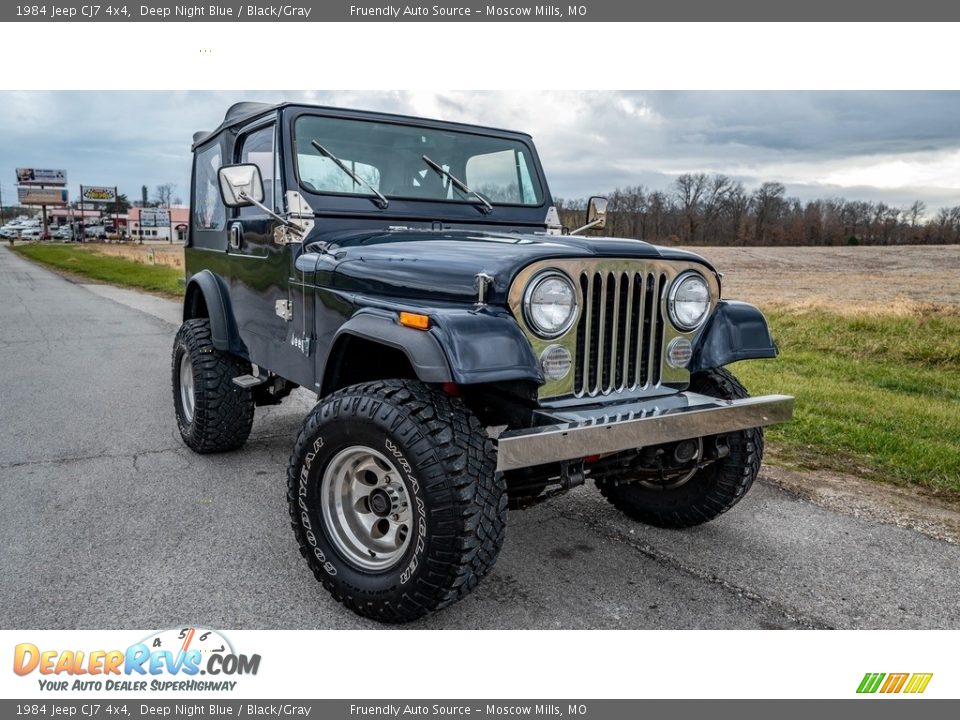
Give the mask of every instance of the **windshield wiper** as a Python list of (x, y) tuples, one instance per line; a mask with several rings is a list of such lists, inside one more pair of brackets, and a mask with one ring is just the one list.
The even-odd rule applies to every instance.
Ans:
[(312, 140), (311, 143), (321, 154), (329, 159), (358, 184), (366, 187), (375, 195), (377, 199), (369, 198), (381, 209), (386, 209), (389, 205), (388, 199), (368, 182), (354, 172), (344, 163), (316, 140)]
[(457, 190), (466, 195), (471, 195), (477, 198), (482, 206), (481, 211), (485, 214), (493, 213), (493, 207), (490, 202), (479, 193), (470, 189), (467, 185), (426, 155), (421, 155), (424, 162), (433, 170), (442, 176), (448, 178)]

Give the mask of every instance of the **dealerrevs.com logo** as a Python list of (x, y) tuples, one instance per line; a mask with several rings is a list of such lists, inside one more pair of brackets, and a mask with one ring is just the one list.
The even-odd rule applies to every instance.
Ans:
[(924, 692), (932, 679), (933, 673), (868, 673), (864, 675), (856, 691), (859, 694), (872, 694), (876, 693), (885, 694), (920, 694)]
[(27, 642), (14, 646), (13, 672), (24, 677), (36, 674), (40, 690), (48, 691), (233, 691), (238, 681), (231, 678), (257, 674), (262, 656), (236, 653), (230, 642), (220, 632), (196, 627), (184, 627), (157, 632), (123, 649), (105, 650), (49, 649)]

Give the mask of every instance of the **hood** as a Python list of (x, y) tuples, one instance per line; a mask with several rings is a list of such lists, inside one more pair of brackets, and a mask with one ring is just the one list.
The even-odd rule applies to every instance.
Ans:
[(488, 301), (493, 304), (505, 304), (508, 290), (516, 274), (526, 266), (536, 261), (553, 258), (656, 258), (692, 261), (703, 264), (707, 272), (715, 272), (712, 264), (696, 254), (677, 249), (657, 246), (643, 241), (618, 238), (482, 232), (445, 230), (441, 231), (399, 229), (387, 231), (338, 232), (319, 238), (336, 257), (337, 262), (334, 284), (339, 289), (373, 295), (456, 302), (475, 302), (477, 296), (476, 275), (482, 272), (494, 277)]

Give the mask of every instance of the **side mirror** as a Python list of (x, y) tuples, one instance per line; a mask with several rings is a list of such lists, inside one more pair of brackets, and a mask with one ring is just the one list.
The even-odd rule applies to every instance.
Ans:
[(606, 225), (606, 221), (608, 201), (605, 197), (595, 196), (589, 199), (587, 214), (587, 223), (569, 233), (571, 235), (577, 235), (589, 229), (603, 229)]
[(604, 229), (606, 225), (607, 210), (608, 202), (607, 198), (595, 196), (589, 199), (587, 215), (587, 225), (594, 229)]
[(225, 206), (233, 208), (261, 204), (264, 198), (264, 190), (261, 174), (258, 166), (251, 163), (243, 164), (229, 165), (221, 167), (218, 172), (219, 186), (222, 199)]

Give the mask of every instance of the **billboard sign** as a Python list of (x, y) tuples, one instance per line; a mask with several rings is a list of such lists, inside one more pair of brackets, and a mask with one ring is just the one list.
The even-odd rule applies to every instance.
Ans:
[(17, 168), (16, 172), (18, 185), (66, 185), (67, 179), (65, 170), (28, 168)]
[(83, 186), (82, 188), (81, 199), (84, 202), (97, 203), (111, 203), (117, 201), (117, 192), (115, 187)]
[(170, 215), (169, 210), (165, 209), (149, 208), (145, 208), (140, 210), (140, 223), (141, 227), (165, 227), (170, 225)]
[(18, 192), (18, 201), (20, 205), (60, 206), (64, 206), (68, 204), (68, 190), (61, 188), (41, 188), (21, 186), (17, 188)]

